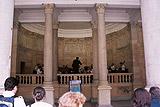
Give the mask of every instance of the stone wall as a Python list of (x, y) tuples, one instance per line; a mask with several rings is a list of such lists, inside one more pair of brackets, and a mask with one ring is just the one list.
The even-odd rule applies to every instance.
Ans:
[(82, 67), (85, 66), (90, 66), (92, 63), (92, 38), (59, 38), (58, 43), (58, 54), (59, 58), (58, 56), (59, 61), (58, 66), (68, 65), (68, 67), (72, 67), (72, 63), (74, 59), (78, 56), (80, 59), (82, 63)]
[(133, 22), (129, 25), (132, 26), (129, 28), (131, 28), (132, 48), (132, 53), (133, 65), (132, 67), (134, 68), (132, 68), (134, 72), (133, 71), (134, 77), (134, 81), (133, 86), (134, 86), (133, 88), (145, 87), (146, 85), (146, 79), (145, 66), (144, 51), (143, 37), (142, 28), (142, 23)]
[(117, 32), (112, 33), (107, 35), (107, 64), (108, 66), (112, 64), (113, 63), (115, 64), (116, 68), (119, 68), (120, 64), (118, 63), (125, 61), (125, 65), (129, 70), (129, 72), (132, 72), (132, 60), (131, 45), (130, 27), (128, 26), (126, 27), (121, 30)]
[[(25, 73), (31, 73), (37, 63), (42, 64), (43, 64), (43, 43), (44, 39), (43, 35), (31, 32), (27, 30), (22, 27), (19, 28), (18, 41), (18, 73), (20, 73), (20, 68), (21, 62), (25, 62)], [(58, 40), (58, 66), (61, 67), (64, 65), (68, 65), (68, 67), (71, 67), (72, 61), (78, 56), (82, 62), (83, 63), (82, 67), (86, 66), (90, 66), (92, 63), (92, 38), (89, 37), (85, 38), (65, 38), (59, 37)], [(114, 62), (117, 68), (119, 67), (119, 62), (121, 62), (125, 60), (125, 64), (126, 66), (129, 70), (129, 72), (132, 72), (132, 65), (133, 67), (132, 61), (131, 40), (130, 27), (128, 26), (121, 30), (107, 35), (106, 42), (107, 40), (107, 62), (108, 66), (112, 64)]]
[(43, 64), (43, 39), (44, 39), (43, 35), (38, 34), (28, 31), (22, 27), (19, 28), (18, 41), (18, 49), (17, 54), (18, 58), (17, 56), (18, 62), (18, 69), (17, 73), (21, 73), (21, 63), (21, 62), (25, 62), (25, 71), (23, 72), (22, 73), (33, 73), (32, 72), (37, 63), (42, 64)]

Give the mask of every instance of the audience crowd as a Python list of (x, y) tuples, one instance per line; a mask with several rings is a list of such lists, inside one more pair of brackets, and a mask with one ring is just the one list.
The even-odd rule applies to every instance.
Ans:
[[(44, 88), (40, 86), (35, 87), (33, 91), (33, 95), (32, 93), (35, 102), (32, 104), (27, 106), (24, 101), (23, 97), (21, 96), (16, 96), (16, 92), (18, 91), (18, 84), (19, 84), (16, 78), (12, 77), (8, 77), (5, 81), (4, 86), (5, 90), (1, 96), (0, 94), (0, 107), (51, 107), (55, 106), (48, 103), (44, 102), (44, 100), (46, 93)], [(59, 107), (83, 107), (83, 106), (85, 102), (86, 98), (82, 93), (78, 92), (69, 92), (65, 93), (62, 97), (59, 98), (58, 104), (59, 102)]]
[[(26, 107), (26, 105), (22, 96), (17, 96), (15, 95), (18, 89), (18, 82), (16, 78), (12, 77), (8, 77), (5, 81), (4, 86), (5, 90), (1, 96), (0, 94), (0, 106), (7, 107)], [(133, 106), (136, 107), (160, 107), (160, 88), (158, 87), (151, 87), (149, 91), (149, 92), (144, 88), (138, 88), (134, 90), (133, 102)], [(62, 96), (58, 99), (59, 107), (83, 107), (84, 104), (86, 100), (86, 98), (82, 93), (78, 92), (67, 92)], [(37, 86), (33, 91), (33, 97), (35, 101), (36, 102), (32, 104), (27, 106), (28, 107), (53, 107), (54, 105), (49, 104), (45, 102), (44, 102), (43, 98), (44, 99), (46, 94), (45, 89), (40, 86)]]
[(134, 91), (134, 95), (133, 102), (134, 107), (160, 107), (160, 88), (158, 87), (151, 87), (149, 91), (149, 93), (146, 89), (142, 88), (138, 88)]

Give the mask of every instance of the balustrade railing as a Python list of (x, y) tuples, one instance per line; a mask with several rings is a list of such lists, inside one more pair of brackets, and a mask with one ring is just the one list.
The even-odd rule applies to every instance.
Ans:
[(19, 82), (19, 84), (28, 85), (35, 84), (39, 85), (37, 84), (43, 84), (44, 80), (44, 75), (42, 74), (16, 74), (16, 77)]
[(108, 73), (107, 78), (108, 82), (111, 83), (132, 83), (133, 81), (133, 73)]
[[(57, 74), (57, 77), (59, 84), (69, 84), (69, 81), (72, 80), (81, 80), (82, 84), (91, 84), (93, 79), (93, 74)], [(44, 80), (44, 75), (42, 74), (16, 74), (16, 77), (19, 82), (19, 84), (28, 85), (35, 84), (39, 85), (37, 84), (43, 84)], [(132, 83), (133, 81), (133, 73), (108, 73), (107, 78), (108, 82), (112, 84), (115, 83)]]
[(84, 84), (91, 84), (93, 79), (93, 74), (57, 74), (57, 76), (59, 84), (69, 84), (69, 81), (72, 80), (81, 80), (81, 83)]

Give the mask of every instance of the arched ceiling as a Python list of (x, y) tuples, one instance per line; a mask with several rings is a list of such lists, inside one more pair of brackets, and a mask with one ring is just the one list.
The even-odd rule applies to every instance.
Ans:
[[(91, 23), (60, 23), (58, 31), (58, 35), (59, 37), (74, 38), (92, 37), (92, 30), (90, 24)], [(105, 25), (106, 30), (106, 34), (107, 34), (118, 31), (122, 29), (127, 26), (127, 23), (109, 23)], [(22, 24), (23, 27), (28, 30), (32, 32), (38, 33), (39, 34), (44, 35), (44, 24)]]

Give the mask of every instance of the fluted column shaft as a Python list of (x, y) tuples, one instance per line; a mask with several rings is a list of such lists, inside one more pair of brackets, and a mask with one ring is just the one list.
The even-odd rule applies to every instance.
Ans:
[(158, 0), (141, 0), (141, 6), (142, 24), (143, 32), (144, 42), (144, 46), (145, 62), (146, 74), (147, 86), (148, 88), (152, 86), (159, 86), (160, 88), (160, 80), (159, 76), (160, 74), (159, 70), (160, 64), (160, 48), (159, 50), (160, 42), (160, 19), (160, 1)]
[(105, 27), (105, 10), (106, 4), (96, 4), (96, 7), (98, 19), (98, 61), (99, 65), (98, 63), (99, 75), (99, 81), (100, 85), (102, 83), (100, 82), (107, 81), (107, 68), (106, 53), (106, 42)]
[(96, 21), (92, 21), (91, 23), (92, 29), (92, 41), (93, 55), (93, 68), (94, 80), (98, 80), (98, 72), (99, 74), (98, 69), (98, 40), (97, 27), (97, 22)]
[(58, 21), (54, 21), (53, 24), (53, 81), (57, 81), (57, 77), (58, 65), (58, 30), (59, 22)]
[(53, 51), (52, 44), (53, 40), (52, 42), (52, 23), (53, 15), (54, 5), (52, 4), (43, 4), (43, 5), (45, 9), (45, 29), (44, 44), (44, 78), (45, 82), (51, 82), (52, 80), (52, 73), (53, 69), (52, 56), (53, 55), (52, 52)]

